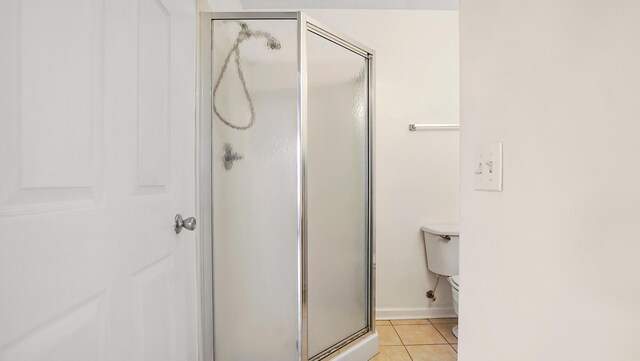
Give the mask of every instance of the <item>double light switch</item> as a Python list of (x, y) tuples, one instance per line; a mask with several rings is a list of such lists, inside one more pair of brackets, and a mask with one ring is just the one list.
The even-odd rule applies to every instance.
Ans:
[(495, 191), (502, 191), (502, 142), (497, 142), (495, 143), (487, 144), (480, 149), (476, 157), (474, 185), (476, 190)]

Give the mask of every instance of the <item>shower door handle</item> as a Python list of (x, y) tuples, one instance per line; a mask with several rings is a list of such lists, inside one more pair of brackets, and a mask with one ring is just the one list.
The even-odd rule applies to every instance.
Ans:
[(183, 228), (192, 231), (196, 228), (196, 219), (193, 217), (188, 217), (187, 219), (183, 219), (181, 215), (182, 214), (177, 214), (174, 219), (174, 230), (176, 234), (179, 234), (182, 230)]

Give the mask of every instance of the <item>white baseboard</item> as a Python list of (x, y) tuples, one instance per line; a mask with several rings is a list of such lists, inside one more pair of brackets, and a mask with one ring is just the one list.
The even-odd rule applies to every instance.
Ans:
[(437, 318), (446, 318), (457, 317), (453, 308), (454, 307), (443, 307), (441, 308), (378, 308), (376, 311), (376, 319), (381, 320), (406, 319)]

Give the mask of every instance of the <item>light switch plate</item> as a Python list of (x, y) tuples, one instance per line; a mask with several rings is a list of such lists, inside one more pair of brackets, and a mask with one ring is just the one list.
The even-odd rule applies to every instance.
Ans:
[(487, 144), (480, 149), (477, 155), (474, 169), (475, 173), (474, 184), (476, 190), (493, 191), (502, 191), (502, 142), (497, 142), (495, 143)]

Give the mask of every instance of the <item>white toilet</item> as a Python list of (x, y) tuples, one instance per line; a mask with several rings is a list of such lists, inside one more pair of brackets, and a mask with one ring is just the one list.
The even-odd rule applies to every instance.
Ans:
[[(458, 314), (459, 282), (459, 224), (429, 224), (421, 227), (424, 238), (427, 261), (427, 266), (430, 271), (438, 275), (447, 276), (451, 287), (455, 313)], [(453, 334), (458, 338), (458, 330), (457, 325), (452, 329)]]
[[(452, 295), (455, 313), (458, 315), (458, 310), (459, 288), (459, 275), (455, 275), (450, 277), (449, 276), (448, 280), (451, 285), (452, 289)], [(452, 332), (457, 338), (458, 336), (458, 325), (457, 325), (453, 327)]]

